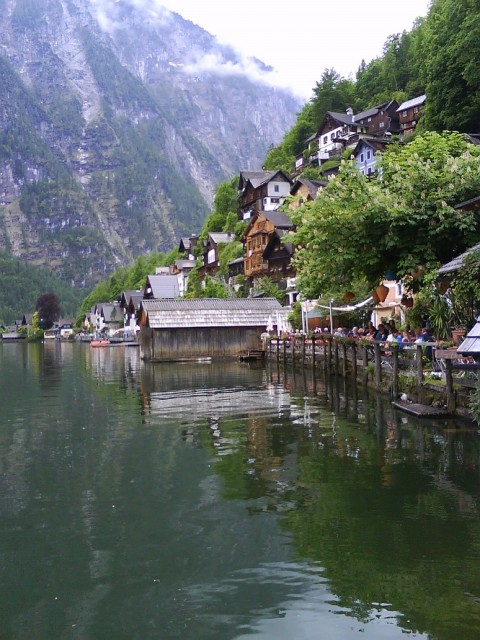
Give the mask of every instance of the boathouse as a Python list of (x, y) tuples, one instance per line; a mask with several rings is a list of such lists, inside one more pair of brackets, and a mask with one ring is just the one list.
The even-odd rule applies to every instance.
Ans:
[(288, 324), (287, 317), (291, 309), (280, 306), (276, 299), (269, 298), (249, 299), (206, 299), (163, 299), (143, 300), (141, 304), (140, 317), (140, 337), (141, 359), (155, 361), (175, 361), (202, 358), (216, 358), (235, 357), (251, 350), (262, 348), (261, 334), (272, 324)]

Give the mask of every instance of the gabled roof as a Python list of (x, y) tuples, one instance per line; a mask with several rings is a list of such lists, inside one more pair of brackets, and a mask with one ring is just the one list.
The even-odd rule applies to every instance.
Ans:
[(285, 181), (291, 183), (290, 177), (282, 170), (275, 170), (273, 171), (241, 171), (240, 174), (238, 189), (243, 190), (248, 182), (256, 189), (264, 184), (272, 181), (277, 175), (281, 175)]
[(359, 121), (365, 118), (372, 117), (378, 114), (380, 111), (388, 109), (391, 105), (395, 103), (399, 107), (395, 100), (392, 99), (384, 102), (369, 109), (365, 111), (359, 113), (354, 116), (354, 120), (358, 122)]
[(303, 179), (305, 178), (300, 178), (295, 181), (290, 191), (290, 195), (294, 195), (302, 185), (308, 189), (312, 199), (315, 199), (319, 188), (324, 187), (328, 184), (326, 181), (313, 180)]
[(192, 269), (196, 266), (196, 262), (195, 260), (183, 259), (177, 259), (174, 264), (177, 269), (180, 270)]
[(405, 110), (407, 110), (412, 107), (419, 106), (425, 103), (426, 99), (426, 95), (424, 94), (404, 102), (400, 105), (396, 111), (399, 112)]
[(149, 327), (153, 329), (192, 328), (239, 327), (262, 327), (267, 325), (269, 316), (280, 314), (285, 320), (288, 315), (288, 310), (282, 307), (277, 300), (272, 298), (252, 299), (217, 299), (205, 298), (203, 299), (152, 300), (142, 300), (142, 306), (147, 316)]
[(219, 233), (213, 232), (208, 234), (209, 239), (211, 239), (214, 244), (219, 244), (223, 243), (225, 244), (230, 243), (235, 240), (235, 234), (230, 232), (226, 233)]
[(354, 149), (353, 148), (352, 154), (355, 156), (361, 148), (363, 146), (367, 146), (371, 148), (375, 152), (380, 151), (384, 151), (385, 147), (391, 142), (389, 140), (385, 140), (373, 139), (361, 138), (358, 142)]
[(123, 313), (119, 304), (117, 303), (102, 303), (101, 306), (100, 312), (103, 317), (105, 322), (114, 322), (119, 321), (123, 319)]
[(266, 219), (270, 221), (278, 229), (292, 229), (294, 225), (293, 224), (290, 218), (286, 213), (274, 210), (276, 211), (272, 211), (262, 212)]
[[(145, 293), (149, 295), (153, 295), (153, 298), (174, 298), (180, 295), (178, 279), (176, 275), (148, 275), (145, 289)], [(151, 287), (151, 292), (147, 292), (148, 287)]]

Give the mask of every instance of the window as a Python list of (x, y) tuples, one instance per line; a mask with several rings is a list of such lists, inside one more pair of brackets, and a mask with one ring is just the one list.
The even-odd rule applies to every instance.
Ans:
[(371, 151), (369, 150), (367, 150), (367, 155), (366, 153), (367, 160), (370, 160), (371, 158)]
[(324, 136), (323, 141), (324, 144), (327, 144), (328, 140), (328, 136)]
[(360, 162), (363, 163), (364, 161), (364, 156), (363, 152), (360, 156)]
[(279, 185), (274, 185), (274, 191), (278, 193), (279, 191)]
[(384, 128), (385, 126), (385, 125), (384, 121), (380, 121), (379, 126), (379, 128)]
[(414, 110), (414, 112), (416, 115), (419, 111), (419, 107), (417, 106), (415, 106), (413, 112)]
[(407, 117), (408, 113), (407, 109), (406, 111), (405, 109), (402, 113), (402, 115), (404, 118)]
[(335, 138), (335, 132), (331, 133), (331, 140), (334, 140)]
[(371, 122), (372, 118), (370, 117), (368, 117), (367, 121), (370, 122)]

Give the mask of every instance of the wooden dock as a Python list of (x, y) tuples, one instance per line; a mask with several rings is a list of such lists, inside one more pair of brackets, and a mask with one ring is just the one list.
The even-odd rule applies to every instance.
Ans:
[(405, 401), (400, 400), (391, 402), (395, 408), (420, 418), (426, 418), (447, 417), (451, 415), (447, 408), (443, 407), (438, 407)]
[(265, 351), (263, 350), (252, 349), (247, 351), (246, 353), (242, 353), (237, 356), (240, 361), (255, 361), (264, 360), (265, 356)]

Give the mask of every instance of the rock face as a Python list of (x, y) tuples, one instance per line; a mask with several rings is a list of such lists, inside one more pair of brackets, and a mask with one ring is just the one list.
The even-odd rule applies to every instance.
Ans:
[(243, 61), (228, 47), (220, 46), (208, 32), (148, 0), (0, 0), (0, 247), (35, 264), (46, 264), (77, 286), (90, 286), (114, 268), (151, 249), (168, 250), (177, 245), (179, 236), (198, 231), (205, 217), (217, 184), (242, 170), (259, 168), (269, 146), (278, 142), (294, 121), (299, 104), (290, 94), (253, 80), (269, 72), (259, 61), (250, 61), (248, 76)]

